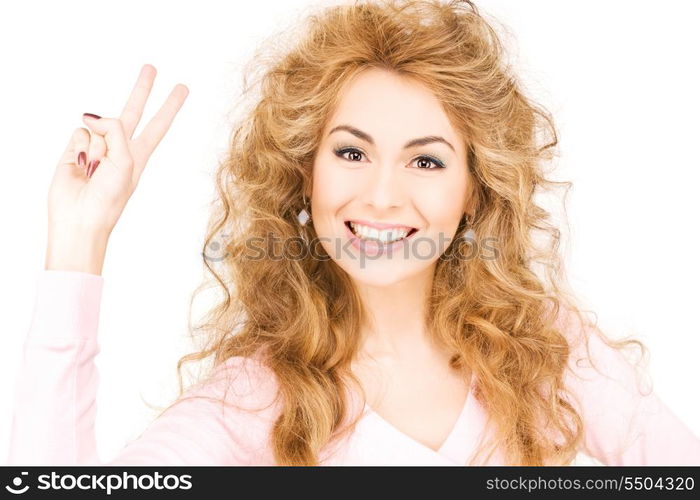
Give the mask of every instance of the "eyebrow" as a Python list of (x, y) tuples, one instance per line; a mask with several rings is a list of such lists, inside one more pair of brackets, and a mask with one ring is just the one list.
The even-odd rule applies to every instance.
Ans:
[[(437, 142), (440, 142), (445, 144), (455, 151), (454, 147), (446, 140), (442, 137), (438, 136), (428, 136), (424, 137), (418, 138), (409, 141), (404, 145), (404, 149), (406, 149), (417, 146), (421, 146)], [(369, 134), (349, 125), (340, 125), (333, 128), (328, 135), (329, 135), (337, 131), (344, 130), (369, 143), (370, 144), (374, 145), (375, 143), (373, 139)]]

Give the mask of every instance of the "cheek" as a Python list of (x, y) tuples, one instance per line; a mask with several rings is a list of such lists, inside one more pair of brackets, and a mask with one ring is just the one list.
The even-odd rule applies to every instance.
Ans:
[(314, 163), (313, 172), (313, 180), (312, 213), (318, 230), (321, 224), (327, 223), (330, 217), (334, 217), (338, 210), (349, 201), (350, 194), (354, 192), (351, 183), (353, 182), (352, 176), (344, 175), (344, 171), (335, 166), (332, 159), (326, 159), (322, 158)]
[(456, 229), (464, 211), (465, 199), (467, 193), (466, 186), (466, 179), (455, 176), (445, 176), (437, 182), (425, 183), (416, 201), (417, 206), (430, 228), (432, 232), (444, 231), (451, 232)]

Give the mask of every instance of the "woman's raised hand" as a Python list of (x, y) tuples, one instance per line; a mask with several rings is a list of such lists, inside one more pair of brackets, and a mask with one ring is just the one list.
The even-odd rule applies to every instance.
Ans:
[[(90, 118), (89, 114), (83, 114), (83, 121), (89, 129), (76, 128), (57, 166), (49, 191), (48, 207), (49, 235), (46, 269), (74, 269), (100, 274), (107, 240), (138, 183), (149, 158), (166, 133), (188, 94), (188, 88), (182, 84), (176, 85), (165, 102), (137, 138), (131, 138), (140, 120), (156, 74), (156, 69), (148, 63), (142, 67), (137, 81), (119, 117)], [(91, 265), (80, 265), (81, 261), (92, 261)]]

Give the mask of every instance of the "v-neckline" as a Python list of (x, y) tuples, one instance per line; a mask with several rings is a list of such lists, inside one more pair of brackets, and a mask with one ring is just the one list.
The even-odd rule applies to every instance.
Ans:
[(386, 427), (402, 437), (406, 440), (411, 442), (425, 449), (434, 454), (445, 456), (445, 451), (455, 437), (461, 427), (461, 423), (466, 416), (468, 409), (471, 405), (473, 397), (473, 385), (470, 380), (468, 391), (463, 405), (458, 415), (447, 436), (437, 450), (434, 449), (398, 428), (383, 417), (378, 413), (365, 401), (364, 408), (365, 413), (373, 416)]

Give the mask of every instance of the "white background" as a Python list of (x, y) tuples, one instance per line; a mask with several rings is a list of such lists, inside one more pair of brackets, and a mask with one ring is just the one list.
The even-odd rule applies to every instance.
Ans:
[[(46, 194), (56, 164), (83, 112), (117, 117), (143, 63), (152, 63), (159, 72), (142, 121), (148, 120), (179, 81), (191, 91), (175, 122), (151, 160), (112, 237), (103, 271), (105, 282), (101, 306), (97, 440), (103, 458), (109, 458), (145, 428), (152, 415), (144, 403), (166, 404), (175, 391), (175, 361), (186, 352), (188, 298), (202, 278), (201, 248), (216, 163), (225, 154), (232, 105), (237, 99), (242, 77), (240, 67), (263, 40), (325, 2), (289, 1), (242, 2), (204, 1), (192, 2), (3, 1), (0, 8), (0, 44), (4, 58), (0, 86), (0, 133), (3, 180), (0, 184), (0, 219), (2, 226), (0, 301), (4, 322), (0, 357), (0, 453), (7, 449), (12, 412), (11, 400), (24, 337), (30, 325), (37, 277), (43, 269), (46, 240)], [(560, 135), (559, 177), (574, 181), (567, 205), (572, 238), (564, 247), (572, 283), (586, 305), (598, 314), (601, 327), (612, 336), (636, 335), (651, 348), (651, 375), (661, 399), (700, 436), (700, 403), (698, 399), (700, 331), (697, 319), (700, 275), (698, 230), (700, 171), (698, 145), (700, 106), (697, 49), (700, 45), (697, 23), (700, 11), (694, 2), (615, 1), (587, 2), (481, 0), (477, 6), (503, 23), (511, 34), (503, 38), (527, 92), (554, 114)]]

